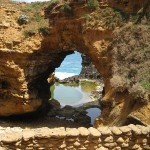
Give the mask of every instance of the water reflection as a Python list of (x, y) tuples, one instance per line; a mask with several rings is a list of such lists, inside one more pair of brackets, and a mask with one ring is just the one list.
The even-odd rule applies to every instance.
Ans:
[(97, 83), (91, 82), (83, 81), (78, 84), (77, 83), (75, 84), (64, 84), (54, 83), (56, 84), (50, 87), (51, 94), (51, 98), (53, 98), (59, 101), (62, 106), (69, 105), (73, 106), (77, 106), (78, 104), (78, 106), (84, 103), (90, 102), (92, 100), (90, 96), (92, 91), (96, 90), (97, 85), (95, 84)]

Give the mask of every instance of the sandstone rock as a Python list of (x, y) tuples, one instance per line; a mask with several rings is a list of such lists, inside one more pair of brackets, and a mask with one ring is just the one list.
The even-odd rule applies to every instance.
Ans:
[(107, 136), (112, 135), (112, 134), (111, 130), (107, 127), (102, 127), (98, 128), (98, 129), (102, 135), (106, 135)]
[(119, 147), (115, 147), (114, 150), (121, 150), (121, 147), (117, 146)]
[(116, 142), (119, 143), (124, 143), (124, 139), (121, 137), (119, 137)]
[(111, 148), (112, 150), (112, 148), (117, 146), (117, 144), (115, 143), (105, 143), (104, 146), (108, 148)]
[(121, 146), (122, 148), (126, 148), (130, 146), (129, 145), (128, 143), (122, 143)]
[[(114, 107), (119, 107), (119, 111), (112, 111), (115, 109), (112, 108), (101, 116), (103, 119), (104, 124), (114, 124), (119, 125), (123, 122), (120, 116), (123, 111), (125, 107), (130, 108), (129, 112), (134, 111), (137, 116), (138, 117), (142, 116), (141, 118), (148, 124), (150, 123), (149, 116), (144, 114), (149, 114), (150, 110), (149, 110), (147, 105), (143, 106), (138, 106), (142, 109), (136, 111), (134, 107), (130, 107), (124, 102), (129, 101), (130, 94), (122, 92), (122, 94), (117, 94), (110, 85), (109, 81), (110, 81), (113, 72), (116, 71), (112, 69), (118, 67), (116, 74), (120, 74), (120, 64), (122, 64), (125, 69), (123, 75), (129, 73), (125, 70), (129, 70), (129, 64), (124, 57), (127, 53), (124, 50), (123, 60), (119, 57), (120, 53), (115, 52), (115, 47), (117, 47), (117, 51), (122, 51), (120, 44), (127, 46), (129, 45), (131, 47), (124, 48), (128, 53), (133, 52), (129, 50), (133, 45), (128, 44), (131, 42), (125, 43), (125, 42), (129, 41), (124, 39), (134, 36), (136, 30), (140, 35), (140, 39), (138, 40), (139, 44), (135, 44), (132, 49), (136, 50), (135, 46), (144, 45), (139, 42), (143, 39), (149, 39), (146, 33), (147, 29), (139, 26), (129, 26), (131, 28), (123, 28), (120, 33), (119, 29), (116, 36), (112, 33), (114, 31), (101, 26), (93, 27), (89, 26), (88, 25), (86, 29), (86, 19), (83, 19), (83, 15), (85, 14), (85, 9), (88, 8), (84, 5), (78, 5), (77, 3), (71, 2), (76, 11), (70, 22), (70, 17), (67, 18), (63, 12), (60, 4), (56, 7), (49, 9), (45, 12), (49, 18), (51, 24), (49, 25), (53, 30), (50, 36), (46, 38), (42, 39), (38, 34), (26, 39), (17, 47), (20, 53), (14, 52), (9, 53), (7, 52), (0, 51), (1, 60), (2, 62), (0, 68), (0, 70), (4, 70), (7, 75), (3, 78), (11, 84), (10, 89), (7, 90), (9, 94), (5, 93), (5, 89), (1, 89), (2, 94), (1, 95), (0, 116), (6, 116), (26, 113), (35, 111), (39, 109), (44, 102), (46, 104), (49, 98), (49, 86), (46, 79), (49, 73), (51, 73), (54, 69), (60, 65), (65, 56), (69, 54), (69, 53), (65, 51), (73, 51), (75, 48), (82, 53), (88, 54), (103, 77), (105, 85), (106, 97), (109, 100), (113, 99), (117, 101), (119, 99), (120, 103), (116, 103)], [(130, 0), (128, 5), (126, 7), (115, 0), (113, 0), (105, 3), (112, 8), (116, 8), (120, 10), (124, 13), (135, 13), (138, 9), (142, 7), (142, 1), (134, 1)], [(16, 36), (21, 37), (17, 30), (13, 30), (9, 37), (11, 42)], [(27, 97), (28, 103), (28, 107), (24, 105), (24, 93), (22, 92), (27, 92), (29, 96)], [(12, 68), (5, 62), (15, 62), (17, 69)], [(7, 37), (1, 45), (3, 45), (2, 48), (9, 48), (4, 44), (7, 40)], [(36, 38), (38, 40), (41, 46), (36, 46)], [(98, 21), (98, 25), (100, 22), (104, 23), (103, 17)], [(87, 15), (92, 15), (96, 13), (86, 12)], [(25, 83), (26, 87), (22, 91), (23, 82)], [(98, 30), (98, 27), (102, 27), (105, 31)], [(108, 49), (110, 43), (115, 45), (111, 45), (112, 50)], [(120, 28), (119, 23), (116, 24), (115, 28)], [(131, 36), (124, 34), (127, 30)], [(115, 19), (110, 19), (113, 25)], [(108, 110), (109, 106), (102, 111)], [(4, 9), (1, 14), (6, 13)], [(95, 24), (95, 21), (92, 21), (91, 24)], [(121, 36), (122, 41), (118, 42), (120, 39)], [(16, 94), (11, 92), (15, 90)], [(143, 114), (143, 108), (146, 110)], [(146, 64), (143, 62), (139, 65)], [(111, 10), (115, 15), (115, 11)], [(36, 94), (33, 96), (34, 90)], [(143, 38), (142, 37), (143, 33), (145, 33)], [(128, 80), (129, 84), (130, 86), (130, 80)], [(125, 113), (124, 113), (124, 115), (130, 115)], [(5, 34), (2, 35), (6, 38)], [(6, 33), (4, 29), (3, 33)], [(111, 59), (113, 58), (117, 58), (119, 59)], [(124, 120), (125, 118), (128, 116), (124, 116)], [(132, 27), (134, 30), (132, 32)], [(64, 46), (66, 48), (63, 50)], [(138, 47), (137, 50), (141, 48)], [(105, 56), (102, 58), (103, 54)], [(132, 51), (136, 54), (136, 52)]]
[(101, 133), (96, 129), (92, 127), (88, 128), (89, 131), (91, 136), (97, 138), (101, 136)]
[(121, 135), (122, 133), (121, 129), (120, 131), (119, 129), (120, 128), (118, 128), (114, 126), (115, 127), (111, 127), (110, 130), (111, 130), (113, 134), (117, 135)]
[(59, 102), (60, 101), (54, 100), (56, 99), (51, 99), (50, 101), (49, 99), (49, 104), (52, 109), (59, 109), (61, 106)]
[(67, 133), (66, 132), (64, 127), (59, 127), (61, 128), (54, 128), (49, 130), (51, 138), (52, 137), (61, 138), (65, 137)]
[(2, 21), (2, 26), (5, 28), (9, 28), (10, 27), (10, 23), (5, 21)]
[(104, 142), (108, 143), (112, 143), (114, 139), (113, 138), (112, 136), (108, 136), (110, 137), (106, 137), (104, 140)]
[(87, 139), (85, 142), (84, 140), (84, 144), (89, 144), (90, 143)]
[(130, 127), (131, 129), (132, 130), (134, 134), (139, 135), (141, 135), (142, 132), (141, 131), (138, 127), (132, 124), (128, 125), (129, 129)]
[(97, 149), (95, 150), (108, 150), (108, 148), (102, 147)]
[(150, 146), (148, 145), (144, 146), (143, 145), (144, 150), (150, 150)]
[(66, 148), (66, 144), (62, 144), (59, 148), (63, 149)]
[(39, 128), (34, 130), (35, 136), (35, 138), (47, 138), (51, 137), (50, 130), (49, 128), (45, 127), (41, 128)]
[(7, 148), (3, 147), (0, 146), (0, 150), (7, 150)]
[(17, 142), (22, 139), (22, 132), (18, 132), (11, 131), (7, 132), (2, 136), (4, 137), (1, 137), (1, 141), (5, 143), (12, 143)]
[(134, 145), (130, 148), (134, 150), (135, 148), (135, 150), (140, 148), (140, 146), (136, 144)]
[(76, 141), (74, 144), (75, 147), (79, 147), (81, 144), (80, 143)]
[(131, 134), (131, 128), (128, 127), (128, 126), (124, 126), (119, 128), (122, 132), (122, 133), (127, 134), (129, 134), (127, 135)]
[(34, 134), (35, 136), (34, 130), (29, 129), (25, 129), (24, 131), (23, 129), (23, 138), (26, 142), (27, 141), (31, 139), (34, 139)]
[(149, 128), (144, 126), (136, 125), (140, 130), (141, 130), (142, 134), (146, 135), (146, 134), (150, 133), (150, 129)]
[(79, 127), (78, 130), (81, 136), (89, 136), (90, 133), (88, 129), (84, 127)]
[(145, 137), (144, 139), (142, 139), (143, 146), (144, 145), (146, 145), (148, 141)]
[(79, 135), (79, 131), (75, 128), (66, 128), (66, 135), (68, 136), (75, 137)]

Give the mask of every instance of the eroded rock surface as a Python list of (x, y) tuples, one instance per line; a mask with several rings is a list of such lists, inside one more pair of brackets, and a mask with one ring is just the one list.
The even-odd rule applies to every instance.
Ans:
[[(142, 7), (144, 0), (135, 1), (131, 0), (127, 3), (118, 2), (113, 0), (112, 1), (100, 2), (99, 5), (100, 9), (96, 10), (89, 9), (86, 3), (73, 1), (68, 4), (70, 7), (72, 13), (67, 13), (64, 9), (64, 2), (55, 3), (45, 11), (46, 17), (49, 18), (49, 35), (45, 37), (38, 34), (35, 34), (28, 38), (24, 38), (23, 35), (24, 28), (16, 24), (17, 11), (10, 11), (11, 9), (1, 5), (0, 14), (2, 14), (1, 18), (5, 18), (1, 24), (0, 39), (0, 104), (0, 116), (6, 116), (25, 113), (29, 112), (33, 112), (47, 105), (47, 102), (50, 96), (49, 90), (49, 86), (47, 79), (51, 74), (61, 63), (66, 56), (76, 50), (90, 57), (92, 62), (100, 73), (103, 79), (105, 88), (105, 96), (103, 97), (102, 104), (103, 109), (101, 118), (99, 120), (99, 124), (106, 125), (121, 125), (126, 123), (129, 114), (139, 119), (146, 124), (150, 124), (150, 119), (148, 115), (144, 115), (150, 113), (149, 90), (148, 76), (149, 74), (149, 46), (150, 32), (147, 24), (148, 20), (144, 19), (142, 25), (134, 25), (132, 22), (132, 17), (129, 16), (130, 13), (135, 13)], [(141, 81), (145, 83), (146, 78), (146, 85), (148, 84), (145, 89), (139, 85)], [(120, 11), (130, 17), (124, 18), (121, 16)], [(12, 25), (10, 20), (12, 20), (16, 25)], [(118, 13), (115, 8), (120, 10)]]

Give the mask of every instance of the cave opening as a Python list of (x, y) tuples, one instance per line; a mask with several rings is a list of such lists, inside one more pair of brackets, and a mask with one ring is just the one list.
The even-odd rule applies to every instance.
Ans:
[(100, 116), (101, 111), (99, 102), (101, 98), (102, 94), (103, 84), (101, 78), (100, 80), (100, 75), (95, 67), (92, 63), (91, 59), (86, 55), (78, 52), (74, 52), (73, 54), (68, 55), (67, 54), (65, 58), (61, 63), (60, 67), (59, 67), (55, 69), (55, 73), (53, 74), (55, 82), (54, 80), (53, 84), (50, 87), (50, 92), (51, 96), (49, 101), (50, 105), (52, 111), (50, 111), (49, 116), (53, 115), (53, 110), (55, 110), (55, 115), (57, 119), (66, 119), (66, 120), (74, 122), (74, 121), (82, 124), (83, 122), (83, 117), (87, 118), (84, 122), (85, 124), (89, 124), (93, 125), (96, 117)]
[(7, 81), (0, 81), (0, 89), (7, 89), (11, 86), (10, 85)]

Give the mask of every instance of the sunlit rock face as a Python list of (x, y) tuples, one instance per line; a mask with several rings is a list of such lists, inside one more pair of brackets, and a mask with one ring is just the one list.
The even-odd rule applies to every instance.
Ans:
[[(128, 119), (128, 116), (135, 119), (136, 118), (145, 124), (149, 124), (150, 120), (147, 115), (143, 115), (143, 111), (148, 114), (150, 110), (149, 107), (148, 91), (141, 89), (135, 90), (136, 85), (140, 80), (137, 76), (139, 76), (139, 72), (146, 72), (149, 61), (149, 55), (147, 47), (149, 47), (148, 43), (149, 35), (149, 30), (145, 24), (143, 29), (140, 25), (134, 25), (131, 23), (125, 23), (123, 18), (113, 8), (116, 8), (125, 13), (137, 12), (141, 8), (144, 1), (134, 1), (130, 0), (128, 3), (124, 3), (115, 1), (106, 1), (105, 3), (99, 2), (100, 10), (96, 10), (90, 9), (85, 2), (78, 2), (74, 1), (69, 3), (71, 9), (69, 14), (64, 8), (65, 3), (55, 3), (44, 12), (49, 21), (49, 35), (45, 37), (42, 37), (37, 34), (24, 40), (19, 33), (23, 32), (23, 28), (18, 29), (18, 27), (10, 27), (2, 28), (3, 32), (1, 35), (7, 33), (9, 36), (10, 43), (6, 42), (7, 38), (3, 39), (0, 45), (0, 54), (1, 58), (0, 69), (0, 116), (7, 116), (15, 114), (22, 114), (36, 111), (46, 106), (50, 95), (49, 90), (49, 85), (47, 81), (47, 78), (51, 77), (51, 73), (58, 67), (66, 56), (76, 50), (86, 55), (91, 58), (92, 62), (95, 66), (100, 74), (103, 80), (105, 88), (105, 95), (102, 100), (102, 114), (99, 120), (99, 125), (122, 125), (126, 123)], [(135, 61), (131, 61), (135, 54), (128, 59), (127, 54), (134, 52), (136, 55), (142, 44), (144, 50), (147, 55), (146, 56), (142, 54), (137, 65), (134, 66), (137, 71), (137, 75), (133, 74), (129, 77), (128, 75), (130, 68)], [(17, 39), (13, 42), (17, 34), (22, 40), (15, 45), (10, 44), (12, 43), (16, 43)], [(131, 42), (132, 38), (137, 38), (138, 39)], [(134, 94), (139, 91), (141, 95)], [(125, 53), (120, 51), (125, 48)], [(5, 10), (1, 9), (4, 15)], [(130, 61), (130, 65), (128, 65), (127, 61)], [(143, 32), (147, 33), (144, 37)], [(12, 32), (16, 34), (8, 34)], [(143, 42), (145, 38), (147, 42)], [(142, 68), (146, 68), (145, 70), (140, 69)], [(139, 39), (143, 36), (142, 40)], [(148, 103), (144, 103), (145, 100)], [(140, 42), (135, 42), (140, 40)]]

